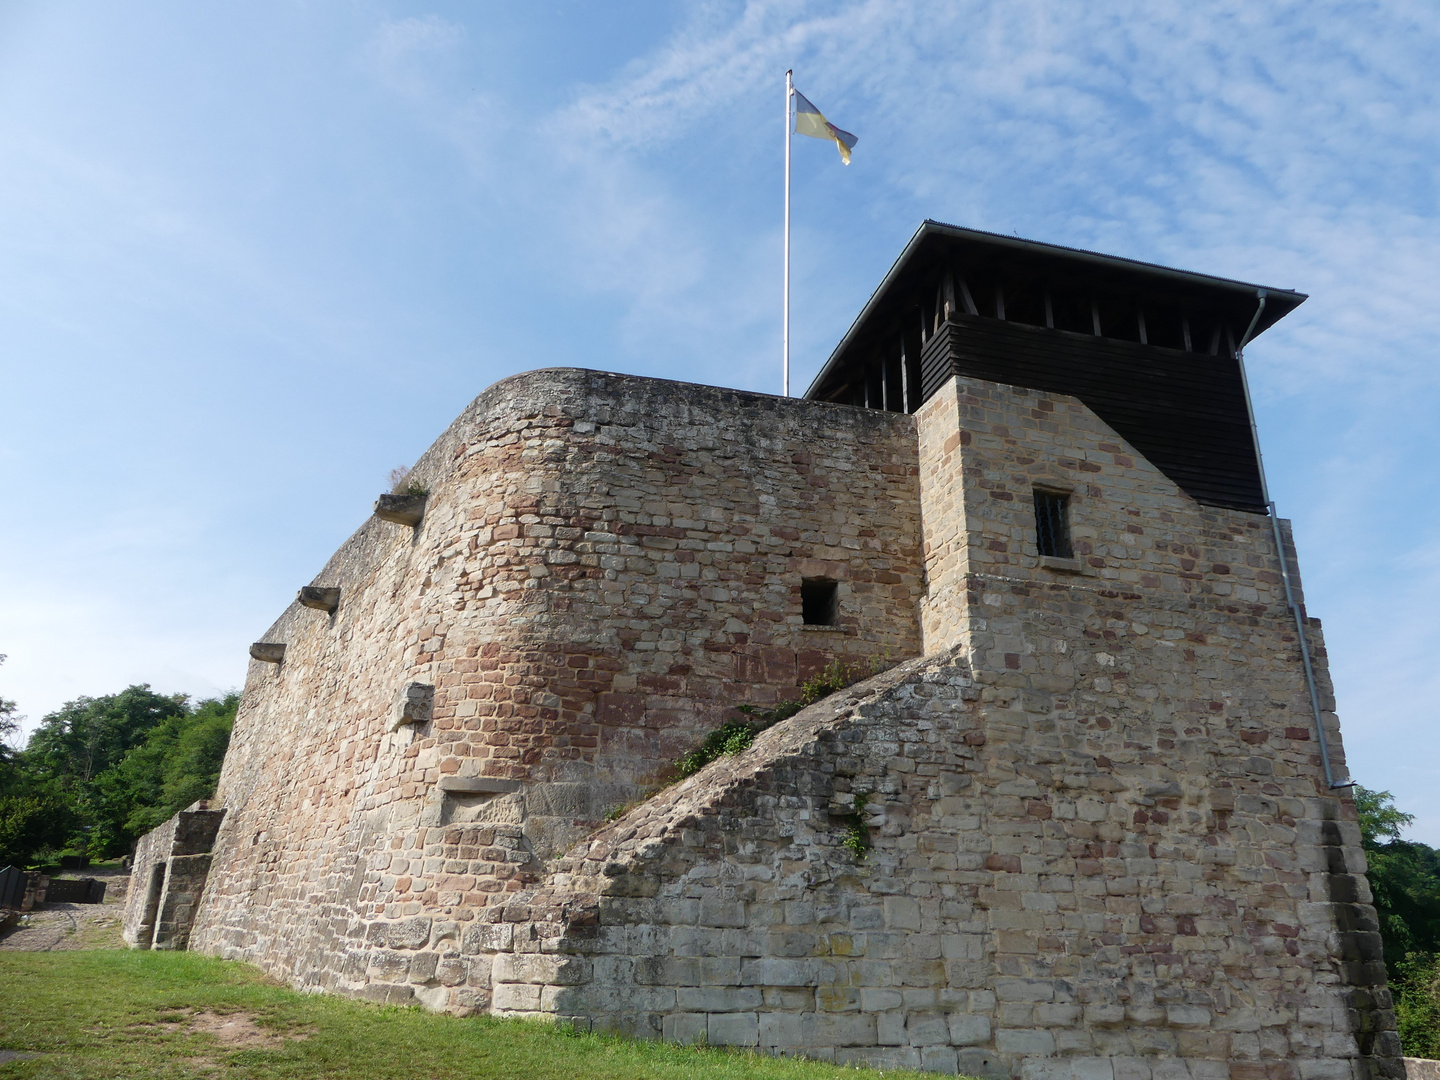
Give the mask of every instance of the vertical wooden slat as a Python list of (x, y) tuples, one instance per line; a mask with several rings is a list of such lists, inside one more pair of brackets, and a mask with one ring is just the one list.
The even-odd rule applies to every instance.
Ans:
[(910, 414), (909, 393), (909, 367), (906, 349), (902, 337), (900, 349), (901, 382), (902, 394), (902, 412)]

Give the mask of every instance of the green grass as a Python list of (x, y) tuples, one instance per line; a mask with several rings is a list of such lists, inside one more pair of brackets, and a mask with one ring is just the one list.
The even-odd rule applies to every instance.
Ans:
[[(324, 995), (301, 995), (276, 985), (249, 966), (189, 953), (105, 951), (59, 953), (0, 953), (0, 1049), (39, 1054), (37, 1058), (0, 1064), (0, 1078), (247, 1078), (354, 1078), (358, 1080), (460, 1080), (502, 1078), (521, 1080), (856, 1080), (883, 1074), (804, 1061), (567, 1032), (547, 1024), (434, 1015), (415, 1009), (386, 1008)], [(247, 1016), (269, 1036), (269, 1046), (236, 1048), (186, 1026), (188, 1017), (203, 1013)], [(925, 1075), (885, 1070), (888, 1077)]]

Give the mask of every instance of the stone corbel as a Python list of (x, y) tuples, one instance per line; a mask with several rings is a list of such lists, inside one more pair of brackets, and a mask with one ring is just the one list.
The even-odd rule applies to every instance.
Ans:
[(327, 587), (305, 586), (300, 589), (297, 595), (298, 602), (305, 607), (330, 613), (334, 613), (338, 609), (341, 591), (339, 587)]
[(387, 731), (394, 732), (403, 726), (428, 722), (431, 718), (435, 689), (433, 685), (419, 682), (410, 682), (403, 687), (392, 708)]
[(286, 650), (286, 643), (258, 642), (250, 645), (249, 654), (252, 659), (265, 663), (280, 665), (283, 662)]
[(374, 506), (374, 514), (381, 519), (393, 523), (414, 527), (419, 525), (423, 517), (427, 498), (426, 494), (392, 494), (386, 493), (379, 496)]

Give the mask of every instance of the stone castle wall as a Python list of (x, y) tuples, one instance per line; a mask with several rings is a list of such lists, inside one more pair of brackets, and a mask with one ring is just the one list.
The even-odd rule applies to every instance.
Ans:
[[(388, 920), (428, 912), (464, 919), (538, 877), (545, 861), (661, 780), (671, 762), (741, 703), (770, 704), (834, 658), (857, 665), (918, 655), (922, 564), (913, 417), (570, 369), (534, 372), (492, 386), (428, 451), (411, 474), (429, 488), (423, 521), (414, 530), (371, 518), (316, 578), (314, 585), (340, 587), (340, 607), (330, 615), (294, 604), (265, 637), (287, 645), (282, 665), (252, 664), (217, 799), (233, 811), (218, 842), (206, 917), (196, 931), (196, 947), (254, 960), (303, 986), (365, 988), (369, 937)], [(804, 627), (799, 591), (806, 576), (838, 582), (837, 625)], [(435, 687), (429, 721), (388, 730), (397, 694), (414, 681)], [(457, 858), (436, 857), (445, 827), (483, 821), (492, 839)]]
[[(451, 962), (488, 977), (495, 1012), (553, 1014), (651, 1036), (747, 1045), (844, 1061), (1032, 1078), (1293, 1078), (1398, 1075), (1398, 1049), (1352, 802), (1325, 788), (1293, 623), (1279, 593), (1278, 563), (1264, 518), (1195, 506), (1078, 403), (987, 383), (960, 384), (926, 405), (919, 417), (923, 477), (948, 476), (963, 499), (926, 498), (927, 644), (943, 633), (954, 645), (820, 704), (606, 829), (565, 858), (544, 888), (521, 893), (456, 942)], [(1076, 560), (1044, 566), (1034, 550), (1030, 484), (1071, 492)], [(1333, 710), (1318, 622), (1309, 622), (1325, 706)], [(861, 860), (849, 848), (858, 797), (871, 851)], [(1337, 723), (1327, 712), (1333, 754), (1343, 764)]]
[[(952, 381), (913, 417), (567, 370), (532, 374), (488, 390), (416, 466), (431, 494), (417, 530), (371, 520), (315, 581), (343, 591), (334, 616), (293, 607), (268, 635), (288, 647), (280, 670), (254, 664), (216, 800), (227, 808), (192, 946), (262, 965), (294, 984), (443, 1009), (547, 1016), (644, 1035), (1025, 1080), (1349, 1080), (1398, 1075), (1398, 1050), (1352, 802), (1325, 788), (1298, 647), (1267, 518), (1197, 505), (1075, 399), (973, 380)], [(653, 791), (666, 765), (744, 702), (773, 702), (833, 656), (861, 663), (878, 656), (901, 663), (765, 732), (752, 747), (652, 796), (607, 825), (605, 811)], [(1035, 548), (1034, 487), (1068, 493), (1075, 558), (1043, 559)], [(801, 626), (799, 585), (807, 576), (840, 582), (839, 628)], [(430, 720), (390, 730), (397, 692), (416, 680), (436, 687)], [(1344, 761), (1317, 621), (1307, 621), (1336, 766)]]

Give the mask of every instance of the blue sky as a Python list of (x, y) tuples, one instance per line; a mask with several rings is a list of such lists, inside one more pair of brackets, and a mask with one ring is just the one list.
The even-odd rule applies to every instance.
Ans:
[(777, 391), (783, 74), (860, 143), (847, 170), (829, 144), (795, 142), (795, 383), (804, 388), (918, 223), (927, 217), (1306, 291), (1313, 297), (1248, 351), (1272, 493), (1297, 530), (1311, 611), (1324, 619), (1352, 771), (1418, 817), (1412, 836), (1440, 845), (1439, 484), (1440, 110), (1435, 99), (1440, 13), (1431, 3), (962, 2), (425, 4), (255, 1), (244, 5), (0, 3), (0, 463), (10, 487), (0, 549), (0, 688), (34, 721), (66, 700), (139, 682), (203, 696), (242, 682), (248, 646), (366, 515), (390, 468), (412, 462), (472, 397), (501, 376), (538, 366), (575, 365)]

